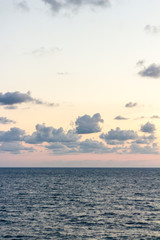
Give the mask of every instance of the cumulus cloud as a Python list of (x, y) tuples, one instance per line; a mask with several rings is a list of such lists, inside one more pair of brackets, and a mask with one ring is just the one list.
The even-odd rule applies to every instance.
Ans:
[(25, 136), (25, 139), (24, 139), (26, 143), (35, 144), (37, 144), (45, 142), (59, 142), (63, 143), (70, 142), (76, 142), (79, 138), (80, 140), (80, 136), (79, 136), (74, 132), (76, 131), (70, 130), (67, 132), (64, 131), (63, 128), (60, 128), (56, 129), (52, 127), (46, 127), (45, 124), (37, 124), (36, 127), (36, 131), (31, 135)]
[(113, 119), (118, 120), (128, 120), (128, 118), (123, 117), (119, 115), (120, 116), (118, 116)]
[(75, 123), (76, 125), (76, 132), (79, 134), (85, 134), (96, 133), (101, 131), (101, 127), (100, 127), (99, 123), (103, 123), (103, 119), (102, 119), (100, 114), (98, 113), (94, 114), (91, 118), (89, 115), (84, 115), (81, 117), (79, 116), (76, 121)]
[(25, 131), (19, 128), (13, 127), (15, 128), (12, 128), (8, 131), (0, 131), (0, 142), (5, 142), (18, 141), (22, 141), (25, 133)]
[(12, 154), (20, 154), (20, 153), (25, 151), (29, 152), (33, 152), (35, 150), (31, 147), (26, 147), (21, 144), (22, 143), (16, 142), (8, 142), (6, 143), (7, 142), (3, 143), (0, 145), (0, 152), (8, 152)]
[(66, 0), (62, 1), (58, 0), (42, 0), (42, 1), (50, 6), (53, 13), (56, 13), (62, 10), (66, 10), (68, 9), (72, 10), (76, 10), (84, 6), (97, 7), (106, 7), (110, 6), (110, 1), (108, 0)]
[(132, 130), (122, 130), (118, 127), (117, 126), (116, 130), (111, 129), (107, 134), (102, 133), (100, 136), (100, 138), (104, 140), (105, 140), (109, 145), (111, 140), (112, 142), (112, 144), (114, 140), (115, 141), (123, 142), (127, 140), (132, 140), (137, 139), (138, 136), (137, 133)]
[(0, 124), (4, 124), (17, 123), (13, 120), (9, 119), (5, 117), (0, 117)]
[(14, 106), (11, 109), (15, 108), (15, 104), (19, 104), (31, 102), (32, 103), (50, 106), (54, 106), (57, 104), (51, 103), (47, 103), (40, 100), (32, 97), (30, 92), (29, 91), (26, 93), (22, 93), (18, 91), (14, 92), (8, 92), (4, 93), (4, 94), (0, 92), (0, 105), (6, 105), (10, 107), (10, 106)]
[(140, 130), (143, 132), (148, 133), (153, 133), (155, 130), (155, 125), (149, 122), (145, 123), (147, 124), (142, 125)]
[(144, 69), (138, 72), (139, 75), (143, 77), (144, 77), (159, 78), (160, 76), (160, 65), (158, 65), (154, 63), (148, 66), (149, 67), (144, 67)]
[(137, 144), (133, 143), (132, 145), (131, 143), (130, 149), (130, 153), (135, 154), (158, 154), (159, 152), (156, 144), (152, 144), (151, 146), (149, 145), (143, 146), (143, 147)]
[(145, 29), (145, 31), (149, 33), (154, 34), (160, 33), (160, 26), (148, 25), (146, 25), (144, 29)]
[(137, 105), (136, 101), (135, 103), (131, 102), (130, 102), (126, 104), (125, 107), (130, 108), (136, 107)]

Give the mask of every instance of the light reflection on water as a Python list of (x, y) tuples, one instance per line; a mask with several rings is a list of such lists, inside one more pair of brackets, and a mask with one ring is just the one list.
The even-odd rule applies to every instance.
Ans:
[(52, 168), (48, 169), (0, 169), (0, 239), (70, 239), (97, 239), (95, 240), (104, 239), (160, 239), (160, 189), (159, 185), (160, 181), (160, 169), (95, 169), (79, 169), (67, 168), (61, 169)]

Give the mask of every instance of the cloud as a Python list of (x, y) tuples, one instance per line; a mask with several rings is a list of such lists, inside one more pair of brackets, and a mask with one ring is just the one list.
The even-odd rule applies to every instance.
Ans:
[(1, 124), (5, 124), (16, 123), (14, 120), (11, 120), (5, 117), (0, 117), (0, 122)]
[(138, 66), (144, 66), (145, 60), (140, 60), (135, 64)]
[(153, 133), (155, 130), (155, 125), (149, 122), (145, 123), (147, 124), (142, 125), (140, 130), (143, 132), (148, 133)]
[(136, 107), (137, 105), (136, 101), (135, 103), (131, 102), (130, 102), (126, 104), (125, 107), (130, 108)]
[(145, 31), (149, 33), (154, 34), (160, 33), (160, 26), (156, 26), (152, 25), (153, 26), (150, 25), (146, 25), (144, 28)]
[(120, 116), (115, 117), (114, 120), (128, 120), (128, 118), (123, 117), (119, 115)]
[(64, 128), (60, 128), (56, 129), (52, 127), (46, 127), (45, 124), (37, 124), (36, 127), (36, 132), (35, 132), (31, 135), (25, 136), (25, 139), (24, 139), (26, 143), (35, 144), (43, 143), (44, 142), (57, 142), (64, 143), (71, 142), (75, 142), (80, 139), (80, 135), (79, 137), (73, 130), (69, 130), (69, 131), (65, 133), (63, 129)]
[(19, 141), (23, 141), (24, 136), (25, 132), (25, 131), (19, 128), (15, 128), (17, 127), (13, 128), (12, 128), (8, 131), (0, 131), (0, 142), (6, 142)]
[(42, 47), (37, 48), (31, 51), (32, 52), (25, 53), (28, 54), (34, 55), (37, 56), (42, 56), (46, 55), (53, 54), (62, 50), (63, 49), (61, 49), (57, 47), (48, 48), (48, 49), (42, 46)]
[(144, 117), (146, 116), (142, 116), (137, 118), (133, 119), (135, 120), (138, 120), (146, 118)]
[(160, 116), (156, 115), (154, 115), (150, 117), (152, 118), (150, 119), (160, 119)]
[(18, 108), (17, 106), (13, 105), (10, 105), (3, 107), (8, 110), (14, 110)]
[(110, 141), (112, 141), (112, 145), (113, 145), (113, 141), (118, 142), (116, 141), (123, 142), (127, 140), (133, 140), (137, 139), (138, 136), (137, 133), (132, 130), (120, 130), (119, 126), (118, 128), (117, 126), (116, 130), (111, 129), (107, 134), (102, 133), (100, 136), (100, 138), (106, 141), (106, 143), (110, 144)]
[(51, 150), (53, 154), (59, 155), (70, 154), (77, 153), (77, 152), (76, 148), (66, 146), (64, 143), (58, 142), (56, 142), (51, 144), (47, 146), (46, 145), (46, 149), (47, 149)]
[(147, 136), (138, 136), (138, 138), (132, 143), (141, 144), (148, 144), (153, 142), (156, 138), (152, 133), (151, 135)]
[(6, 143), (7, 142), (3, 143), (0, 145), (0, 152), (8, 152), (12, 154), (19, 154), (24, 151), (31, 152), (32, 152), (35, 150), (31, 147), (26, 147), (21, 144), (22, 143), (16, 142), (8, 142)]
[(29, 8), (26, 1), (24, 0), (21, 1), (15, 5), (20, 9), (25, 11), (29, 11)]
[(117, 148), (110, 148), (105, 145), (104, 144), (104, 143), (90, 139), (86, 139), (85, 141), (77, 142), (75, 146), (68, 146), (64, 143), (53, 143), (48, 146), (45, 147), (50, 150), (55, 154), (72, 154), (89, 153), (98, 154), (111, 153), (115, 152), (119, 149)]
[(133, 143), (130, 147), (130, 153), (135, 154), (158, 154), (159, 152), (156, 144), (152, 144), (152, 146), (147, 145), (142, 147), (143, 146), (139, 146), (138, 144)]
[(65, 0), (61, 1), (59, 0), (42, 0), (44, 3), (49, 5), (50, 6), (53, 13), (56, 13), (62, 10), (66, 10), (68, 9), (72, 10), (76, 10), (84, 6), (97, 7), (106, 7), (110, 6), (110, 1), (108, 0)]
[(117, 151), (119, 149), (117, 148), (110, 148), (105, 145), (101, 142), (90, 139), (86, 139), (85, 141), (80, 142), (79, 146), (80, 144), (80, 147), (79, 152), (84, 153), (93, 153), (97, 154), (108, 153), (112, 153)]
[(159, 78), (160, 76), (160, 65), (155, 64), (155, 63), (152, 64), (147, 67), (148, 68), (144, 67), (144, 69), (137, 73), (141, 76), (144, 77)]
[[(6, 105), (10, 107), (11, 106), (13, 106), (15, 109), (15, 104), (19, 104), (26, 103), (30, 102), (35, 104), (51, 106), (56, 106), (56, 104), (52, 103), (47, 103), (35, 98), (31, 97), (31, 93), (29, 91), (26, 93), (21, 93), (18, 91), (14, 92), (10, 92), (4, 93), (4, 94), (0, 92), (0, 105)], [(12, 107), (11, 109), (13, 109)]]
[(101, 131), (101, 126), (100, 128), (99, 123), (103, 123), (103, 119), (102, 119), (100, 114), (98, 113), (94, 114), (91, 118), (89, 115), (83, 115), (82, 117), (78, 117), (75, 123), (76, 125), (76, 132), (79, 134), (85, 134), (96, 133)]

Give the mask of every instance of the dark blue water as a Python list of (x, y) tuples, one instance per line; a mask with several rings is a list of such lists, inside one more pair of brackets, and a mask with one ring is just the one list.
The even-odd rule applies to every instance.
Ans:
[(1, 169), (0, 170), (0, 239), (44, 239), (74, 239), (94, 239), (98, 240), (103, 239), (132, 239), (136, 240), (145, 239), (160, 239), (160, 169), (95, 169), (80, 169), (76, 168), (68, 169), (63, 168), (59, 169), (54, 168), (46, 169), (13, 169)]

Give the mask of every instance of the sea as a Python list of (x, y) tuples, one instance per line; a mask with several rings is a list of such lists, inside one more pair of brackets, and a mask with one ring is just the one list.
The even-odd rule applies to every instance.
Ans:
[(110, 239), (145, 240), (149, 240), (160, 239), (160, 168), (153, 168), (0, 168), (0, 239), (19, 240), (27, 239), (32, 240), (43, 240), (50, 239), (61, 240), (65, 239), (72, 240), (79, 240), (83, 239), (90, 240)]

